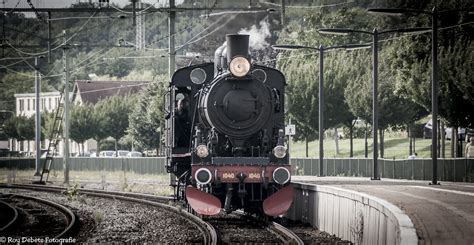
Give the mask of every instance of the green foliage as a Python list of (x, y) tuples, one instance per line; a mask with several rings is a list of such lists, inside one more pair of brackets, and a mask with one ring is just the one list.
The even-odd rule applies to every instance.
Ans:
[(16, 122), (17, 132), (21, 140), (27, 140), (29, 141), (35, 139), (35, 118), (33, 115), (32, 117), (18, 116)]
[[(42, 135), (43, 135), (49, 139), (49, 138), (51, 135), (53, 130), (54, 122), (55, 112), (44, 112), (41, 114), (42, 120), (41, 127)], [(62, 132), (59, 132), (59, 135), (62, 135)]]
[(76, 199), (79, 195), (79, 184), (76, 182), (74, 182), (74, 184), (70, 186), (65, 190), (61, 193), (64, 195), (65, 195), (68, 201), (72, 201)]
[(455, 46), (442, 49), (439, 54), (439, 65), (440, 69), (439, 82), (440, 86), (439, 99), (439, 108), (441, 116), (446, 119), (450, 126), (455, 126), (470, 127), (474, 126), (474, 53), (474, 43), (471, 42), (465, 43), (458, 42)]
[(92, 106), (88, 104), (78, 105), (73, 106), (71, 110), (70, 123), (70, 138), (79, 144), (83, 144), (87, 140), (94, 137), (93, 120), (93, 115), (94, 111)]
[(93, 110), (91, 123), (93, 132), (93, 137), (98, 143), (98, 149), (100, 149), (100, 146), (101, 140), (105, 139), (108, 136), (105, 130), (105, 127), (108, 127), (107, 122), (105, 117), (106, 109), (106, 103), (101, 101), (100, 101), (98, 103), (94, 105)]
[(97, 121), (97, 125), (101, 128), (94, 133), (95, 137), (103, 140), (104, 136), (109, 136), (113, 138), (117, 141), (124, 136), (129, 125), (129, 115), (131, 111), (131, 106), (135, 100), (130, 96), (112, 96), (97, 102), (94, 115)]
[(138, 144), (139, 147), (143, 149), (157, 149), (160, 143), (161, 133), (161, 128), (164, 121), (163, 103), (164, 99), (164, 93), (165, 89), (164, 84), (166, 84), (166, 78), (162, 77), (158, 82), (154, 82), (147, 87), (142, 93), (130, 116), (129, 121), (130, 122), (129, 133)]
[[(35, 90), (34, 73), (25, 73), (22, 72), (18, 73), (10, 73), (3, 76), (0, 80), (0, 88), (1, 86), (0, 95), (0, 110), (15, 111), (15, 99), (14, 94), (19, 93), (33, 93)], [(41, 88), (42, 92), (47, 92), (52, 91), (52, 89), (48, 84), (48, 83), (45, 79), (41, 84)]]
[(15, 116), (13, 116), (4, 121), (3, 128), (3, 129), (8, 138), (16, 139), (19, 140), (21, 139), (17, 129), (18, 121), (19, 123), (19, 118)]

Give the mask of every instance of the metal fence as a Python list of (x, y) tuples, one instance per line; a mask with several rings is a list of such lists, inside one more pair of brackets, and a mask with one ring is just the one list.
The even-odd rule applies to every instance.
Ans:
[[(161, 157), (139, 158), (105, 158), (75, 157), (70, 159), (70, 171), (119, 171), (134, 172), (140, 174), (166, 174), (165, 163), (165, 158)], [(35, 165), (35, 159), (4, 158), (0, 159), (0, 168), (17, 169), (34, 169)], [(54, 158), (51, 168), (53, 170), (59, 171), (63, 170), (63, 158)]]
[[(145, 158), (98, 158), (79, 157), (75, 158), (70, 158), (70, 170), (75, 171), (122, 171), (133, 172), (141, 174), (165, 174), (165, 158), (161, 157)], [(431, 159), (397, 160), (379, 159), (379, 176), (383, 178), (425, 180), (431, 180), (432, 176), (432, 168)], [(368, 177), (372, 176), (372, 159), (366, 158), (333, 158), (324, 160), (324, 175), (329, 176), (355, 176)], [(438, 179), (444, 181), (457, 181), (474, 182), (474, 159), (458, 158), (460, 159), (438, 159)], [(310, 158), (294, 158), (290, 160), (294, 175), (319, 175), (319, 160)], [(6, 158), (0, 158), (0, 168), (19, 169), (34, 169), (35, 164), (34, 159)], [(52, 167), (53, 170), (62, 170), (62, 158), (55, 158)]]
[[(382, 178), (419, 180), (431, 180), (432, 176), (432, 163), (430, 159), (397, 160), (385, 159), (378, 159), (379, 169), (379, 176)], [(353, 176), (368, 177), (372, 176), (373, 166), (372, 159), (366, 158), (335, 158), (333, 159), (324, 159), (323, 164), (324, 175), (329, 176)], [(444, 181), (455, 181), (474, 182), (474, 159), (459, 158), (457, 159), (438, 159), (438, 179)], [(292, 158), (291, 163), (293, 170), (293, 174), (298, 175), (319, 175), (319, 159), (305, 158)]]

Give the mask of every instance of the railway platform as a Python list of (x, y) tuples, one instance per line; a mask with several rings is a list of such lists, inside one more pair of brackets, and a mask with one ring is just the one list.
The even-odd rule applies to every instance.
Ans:
[(369, 195), (386, 201), (401, 209), (411, 220), (415, 228), (419, 244), (474, 244), (474, 183), (449, 182), (441, 182), (440, 185), (429, 185), (429, 181), (397, 180), (393, 179), (371, 180), (365, 177), (326, 177), (304, 176), (292, 176), (292, 182), (312, 184), (319, 186), (331, 186)]

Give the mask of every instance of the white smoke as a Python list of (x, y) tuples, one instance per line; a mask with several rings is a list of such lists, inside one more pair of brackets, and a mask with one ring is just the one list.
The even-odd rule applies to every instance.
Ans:
[(266, 18), (259, 23), (260, 28), (256, 28), (258, 27), (256, 25), (252, 25), (249, 29), (244, 28), (239, 31), (238, 34), (246, 34), (250, 35), (249, 45), (251, 49), (256, 50), (260, 50), (264, 49), (269, 46), (269, 43), (265, 40), (270, 37), (271, 37), (271, 35), (269, 25), (270, 25), (267, 20)]

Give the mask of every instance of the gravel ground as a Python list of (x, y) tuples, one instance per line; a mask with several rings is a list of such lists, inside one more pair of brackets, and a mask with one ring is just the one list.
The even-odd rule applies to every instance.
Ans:
[(330, 235), (329, 233), (321, 231), (316, 228), (310, 226), (309, 224), (307, 225), (299, 223), (293, 223), (291, 222), (285, 226), (295, 233), (296, 235), (302, 239), (305, 244), (336, 244), (340, 245), (353, 244), (349, 241), (342, 240), (334, 235)]
[(16, 225), (13, 229), (9, 229), (6, 233), (1, 235), (14, 238), (18, 238), (31, 236), (40, 238), (53, 237), (61, 233), (66, 228), (67, 222), (66, 218), (57, 210), (47, 205), (30, 200), (26, 200), (18, 197), (2, 199), (17, 209), (18, 213), (18, 219)]
[(246, 218), (239, 215), (230, 214), (228, 215), (223, 215), (218, 217), (210, 218), (206, 221), (210, 223), (216, 230), (222, 244), (276, 244), (281, 242), (275, 235), (268, 231), (264, 225), (260, 222), (255, 221), (253, 218)]
[(35, 192), (27, 190), (0, 189), (0, 192), (7, 193), (21, 193), (39, 197), (60, 203), (72, 209), (78, 216), (81, 224), (79, 230), (75, 236), (77, 242), (98, 243), (96, 242), (105, 243), (123, 242), (132, 243), (171, 243), (175, 244), (192, 243), (202, 243), (203, 241), (199, 230), (185, 219), (172, 212), (149, 206), (123, 201), (92, 197), (82, 196), (77, 196), (70, 200), (63, 194), (39, 192)]

